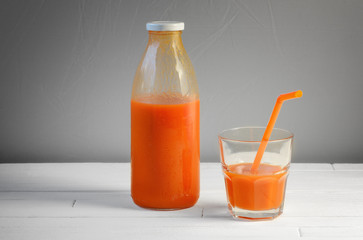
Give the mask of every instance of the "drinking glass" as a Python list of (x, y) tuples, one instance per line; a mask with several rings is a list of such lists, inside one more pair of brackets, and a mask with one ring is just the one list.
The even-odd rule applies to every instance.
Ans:
[(219, 138), (220, 154), (229, 210), (233, 217), (237, 219), (248, 219), (252, 220), (273, 219), (280, 215), (283, 211), (286, 184), (291, 158), (293, 139), (293, 135), (290, 131), (274, 128), (272, 132), (259, 166), (257, 171), (250, 171), (263, 136), (265, 129), (264, 127), (240, 127), (226, 130), (219, 134)]

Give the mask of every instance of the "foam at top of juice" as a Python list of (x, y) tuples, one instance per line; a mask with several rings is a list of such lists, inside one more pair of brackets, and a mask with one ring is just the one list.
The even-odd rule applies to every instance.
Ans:
[(241, 164), (236, 164), (228, 166), (228, 171), (236, 174), (245, 175), (272, 175), (280, 173), (281, 169), (282, 170), (280, 166), (265, 164), (260, 164), (259, 168), (257, 173), (252, 173), (251, 170), (252, 164), (250, 163), (239, 163)]
[[(262, 158), (262, 159), (261, 163), (264, 164), (276, 166), (276, 165), (281, 166), (287, 166), (291, 159), (291, 156), (288, 151), (282, 151), (282, 153), (265, 152)], [(224, 159), (226, 165), (234, 165), (240, 163), (253, 163), (257, 153), (256, 151), (252, 151), (250, 152), (241, 152), (231, 153), (225, 154)]]
[(163, 93), (159, 95), (154, 95), (152, 94), (134, 98), (133, 100), (139, 102), (151, 104), (156, 104), (171, 105), (188, 103), (198, 99), (194, 97), (183, 96), (179, 93)]

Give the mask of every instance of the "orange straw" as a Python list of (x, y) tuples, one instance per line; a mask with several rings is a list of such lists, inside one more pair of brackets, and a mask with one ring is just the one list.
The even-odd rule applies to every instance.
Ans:
[(288, 100), (302, 97), (303, 93), (301, 90), (300, 90), (289, 93), (283, 94), (282, 94), (278, 97), (271, 115), (268, 124), (266, 128), (258, 150), (255, 159), (251, 168), (251, 172), (257, 172), (259, 166), (263, 155), (265, 150), (272, 131), (279, 113), (282, 105), (285, 100)]

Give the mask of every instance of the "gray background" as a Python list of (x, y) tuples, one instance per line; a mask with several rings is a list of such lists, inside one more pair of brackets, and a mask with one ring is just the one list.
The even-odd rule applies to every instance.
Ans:
[(292, 130), (296, 136), (293, 162), (363, 162), (363, 106), (363, 1), (315, 0), (182, 1), (25, 1), (1, 0), (0, 12), (0, 162), (86, 162), (91, 161), (112, 162), (129, 161), (130, 134), (129, 105), (133, 76), (147, 42), (146, 22), (152, 20), (183, 20), (187, 26), (182, 36), (185, 46), (195, 68), (201, 93), (201, 161), (219, 161), (217, 134), (223, 129), (240, 126), (266, 125), (276, 98), (279, 94), (299, 89), (304, 91), (304, 98), (285, 103), (275, 126)]

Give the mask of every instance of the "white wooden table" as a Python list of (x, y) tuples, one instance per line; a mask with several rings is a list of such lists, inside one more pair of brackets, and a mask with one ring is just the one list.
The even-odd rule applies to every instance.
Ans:
[(284, 214), (272, 221), (249, 222), (233, 220), (227, 210), (224, 183), (219, 163), (201, 163), (201, 195), (196, 207), (179, 211), (154, 211), (142, 209), (134, 205), (130, 196), (130, 163), (94, 163), (42, 164), (0, 164), (0, 240), (27, 239), (46, 240), (67, 239), (174, 239), (269, 239), (331, 239), (335, 238), (346, 239), (363, 239), (363, 164), (292, 164), (287, 188)]

